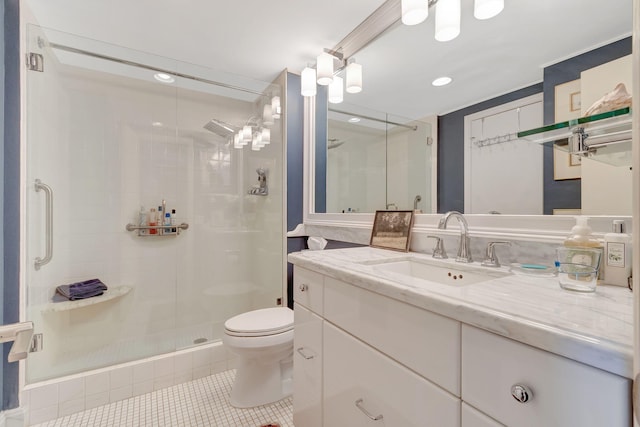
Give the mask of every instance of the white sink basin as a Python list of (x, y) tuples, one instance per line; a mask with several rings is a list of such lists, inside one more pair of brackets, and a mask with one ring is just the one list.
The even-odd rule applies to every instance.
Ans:
[(388, 273), (396, 274), (452, 286), (464, 286), (483, 282), (506, 276), (511, 274), (501, 271), (492, 271), (468, 265), (456, 266), (458, 265), (436, 265), (424, 260), (409, 259), (382, 263), (373, 265), (373, 270), (385, 273), (385, 277), (389, 277)]

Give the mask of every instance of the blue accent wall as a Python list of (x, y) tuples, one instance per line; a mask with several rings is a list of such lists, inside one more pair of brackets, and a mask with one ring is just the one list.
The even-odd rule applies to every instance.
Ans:
[[(303, 179), (304, 169), (303, 134), (304, 112), (304, 99), (300, 93), (300, 76), (287, 72), (286, 103), (287, 131), (286, 151), (287, 161), (287, 230), (291, 231), (299, 224), (303, 223)], [(305, 249), (306, 239), (302, 237), (289, 237), (287, 241), (287, 254)], [(293, 308), (293, 265), (287, 262), (287, 299), (289, 308)]]
[[(3, 58), (4, 62), (3, 97), (3, 172), (2, 222), (3, 250), (3, 281), (2, 316), (4, 324), (19, 322), (19, 300), (20, 210), (20, 74), (21, 63), (19, 51), (19, 0), (4, 0)], [(3, 344), (2, 374), (3, 378), (2, 409), (11, 409), (18, 407), (18, 363), (8, 363), (7, 358), (11, 343)]]
[(464, 116), (471, 114), (506, 103), (542, 92), (544, 86), (540, 83), (465, 108), (439, 117), (438, 122), (438, 202), (437, 211), (442, 213), (453, 210), (464, 212)]
[[(555, 87), (560, 84), (579, 79), (582, 71), (595, 67), (630, 54), (632, 48), (631, 37), (629, 37), (550, 66), (544, 69), (543, 89), (544, 93), (544, 124), (552, 124), (555, 120)], [(581, 207), (581, 179), (554, 181), (553, 156), (553, 148), (545, 145), (544, 150), (544, 214), (552, 214), (554, 208), (577, 209)]]

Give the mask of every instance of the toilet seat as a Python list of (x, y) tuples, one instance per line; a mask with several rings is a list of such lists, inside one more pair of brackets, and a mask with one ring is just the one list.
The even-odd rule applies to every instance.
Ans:
[(285, 307), (276, 307), (256, 310), (240, 314), (229, 319), (225, 323), (225, 333), (232, 336), (245, 337), (259, 337), (279, 334), (293, 330), (293, 311)]

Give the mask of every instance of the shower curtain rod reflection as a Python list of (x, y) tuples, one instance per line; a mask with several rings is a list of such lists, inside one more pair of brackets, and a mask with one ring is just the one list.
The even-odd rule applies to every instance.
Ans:
[(253, 94), (264, 97), (268, 97), (269, 95), (253, 90), (219, 82), (174, 71), (169, 70), (140, 63), (97, 53), (50, 42), (47, 44), (52, 48), (105, 60), (146, 69), (152, 71), (169, 74), (174, 76), (209, 84)]
[(328, 111), (347, 115), (377, 122), (394, 125), (406, 128), (415, 131), (419, 128), (416, 125), (412, 126), (404, 124), (377, 118), (356, 113), (349, 112), (330, 108), (329, 107)]

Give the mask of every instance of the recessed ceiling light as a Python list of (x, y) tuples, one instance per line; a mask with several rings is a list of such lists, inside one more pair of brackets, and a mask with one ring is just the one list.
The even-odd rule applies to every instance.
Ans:
[(162, 127), (163, 125), (163, 123), (161, 122), (155, 121), (157, 122), (152, 122), (152, 126), (155, 127)]
[(155, 75), (154, 73), (154, 78), (158, 81), (164, 83), (172, 83), (176, 80), (175, 79), (174, 77), (168, 74), (164, 73), (156, 73)]
[(357, 117), (352, 117), (348, 119), (348, 122), (353, 123), (361, 122), (360, 121), (361, 119)]
[(448, 84), (453, 80), (449, 77), (440, 77), (436, 79), (432, 82), (433, 87), (434, 86), (443, 86)]

